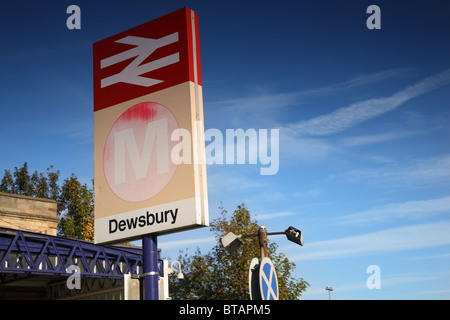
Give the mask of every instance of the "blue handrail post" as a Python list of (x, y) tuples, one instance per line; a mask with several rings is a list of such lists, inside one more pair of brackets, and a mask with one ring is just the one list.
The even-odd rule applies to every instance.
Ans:
[(148, 234), (143, 236), (142, 244), (143, 246), (143, 272), (142, 276), (144, 277), (144, 300), (158, 300), (158, 278), (159, 280), (158, 261), (157, 236), (152, 234)]

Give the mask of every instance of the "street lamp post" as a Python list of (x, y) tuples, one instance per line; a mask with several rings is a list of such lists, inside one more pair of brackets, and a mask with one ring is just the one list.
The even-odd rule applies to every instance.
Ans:
[(331, 291), (335, 290), (330, 286), (328, 286), (325, 288), (328, 292), (329, 296), (329, 300), (331, 300)]
[(221, 242), (224, 248), (230, 253), (236, 252), (241, 247), (243, 243), (241, 239), (251, 237), (258, 237), (258, 241), (260, 249), (260, 260), (254, 258), (250, 264), (249, 279), (249, 290), (251, 299), (278, 300), (279, 295), (278, 283), (274, 265), (268, 256), (268, 247), (267, 249), (268, 240), (267, 235), (274, 235), (285, 234), (288, 240), (302, 246), (304, 242), (301, 231), (291, 226), (283, 232), (278, 232), (268, 233), (265, 226), (260, 226), (257, 234), (237, 235), (232, 232), (230, 232), (220, 239)]
[(260, 248), (260, 255), (262, 260), (264, 257), (268, 257), (268, 252), (267, 245), (268, 241), (267, 236), (267, 231), (265, 227), (266, 226), (260, 226), (259, 230), (258, 231), (259, 244)]

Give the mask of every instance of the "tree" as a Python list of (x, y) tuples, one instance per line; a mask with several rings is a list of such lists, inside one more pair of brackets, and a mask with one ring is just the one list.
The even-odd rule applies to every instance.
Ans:
[(57, 228), (58, 235), (73, 238), (85, 240), (93, 240), (93, 212), (94, 204), (93, 191), (88, 188), (86, 184), (81, 184), (74, 173), (70, 178), (65, 179), (61, 188), (61, 192), (58, 199), (58, 215), (60, 218)]
[(36, 171), (30, 175), (28, 169), (28, 165), (26, 161), (21, 168), (16, 167), (13, 174), (8, 170), (4, 170), (5, 173), (0, 183), (0, 192), (3, 192), (56, 200), (58, 204), (57, 213), (60, 218), (57, 228), (58, 235), (73, 238), (92, 241), (94, 236), (93, 233), (93, 202), (94, 196), (93, 189), (89, 189), (86, 184), (82, 185), (74, 174), (69, 178), (64, 180), (62, 187), (58, 184), (60, 172), (54, 170), (53, 166), (48, 167), (46, 173)]
[(57, 200), (59, 193), (59, 187), (57, 183), (59, 179), (59, 171), (53, 171), (53, 166), (47, 169), (47, 174), (43, 173), (44, 172), (39, 173), (36, 171), (30, 176), (27, 162), (25, 162), (21, 168), (15, 167), (14, 173), (11, 174), (10, 170), (4, 170), (5, 173), (0, 183), (0, 192), (4, 192), (9, 193), (43, 198), (47, 198)]
[(48, 197), (49, 186), (48, 185), (47, 180), (43, 172), (39, 174), (36, 170), (31, 176), (31, 188), (34, 192), (33, 191), (35, 197), (42, 198)]
[(0, 192), (10, 193), (14, 193), (15, 195), (14, 181), (13, 176), (12, 176), (10, 171), (5, 169), (5, 172), (0, 184)]
[(29, 174), (27, 162), (25, 162), (23, 166), (20, 168), (15, 167), (14, 177), (15, 177), (14, 189), (15, 189), (17, 194), (29, 196), (31, 196), (33, 192)]
[[(173, 299), (184, 299), (219, 300), (223, 299), (238, 300), (249, 300), (248, 285), (248, 277), (249, 265), (252, 258), (260, 256), (260, 248), (257, 240), (252, 238), (241, 239), (244, 243), (240, 250), (234, 253), (228, 253), (219, 242), (220, 238), (230, 232), (237, 234), (253, 234), (258, 232), (259, 225), (256, 219), (252, 219), (248, 210), (243, 203), (233, 213), (228, 220), (227, 211), (221, 208), (221, 216), (210, 223), (210, 229), (214, 233), (217, 243), (210, 252), (203, 255), (198, 247), (196, 252), (190, 256), (182, 251), (178, 259), (183, 266), (184, 280), (177, 280), (175, 275), (170, 275), (170, 291)], [(277, 253), (278, 245), (269, 240), (268, 248), (269, 256), (277, 271), (280, 294), (280, 299), (285, 300), (298, 299), (309, 285), (303, 278), (298, 279), (292, 278), (292, 273), (296, 266), (282, 253)]]

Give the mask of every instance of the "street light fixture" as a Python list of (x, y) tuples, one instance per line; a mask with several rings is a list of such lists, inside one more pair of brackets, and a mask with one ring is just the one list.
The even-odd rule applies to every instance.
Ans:
[(232, 231), (225, 236), (221, 239), (222, 244), (229, 253), (233, 253), (237, 251), (242, 245), (243, 243), (241, 239), (243, 237), (239, 235), (235, 235)]
[(265, 226), (260, 226), (258, 233), (254, 234), (242, 235), (237, 235), (232, 232), (229, 233), (219, 240), (228, 252), (232, 253), (237, 251), (241, 247), (243, 243), (241, 239), (251, 237), (259, 237), (260, 241), (260, 246), (263, 251), (262, 256), (267, 256), (266, 249), (267, 239), (267, 235), (275, 235), (286, 234), (287, 239), (303, 247), (304, 241), (303, 236), (300, 230), (295, 228), (291, 226), (283, 232), (277, 232), (267, 233)]
[(179, 261), (173, 261), (171, 264), (170, 269), (169, 267), (166, 271), (167, 274), (170, 274), (174, 272), (173, 266), (176, 262), (177, 263), (179, 267), (178, 266), (179, 271), (177, 275), (177, 279), (181, 280), (184, 279), (184, 276), (182, 272), (181, 271), (181, 265)]
[(302, 246), (303, 246), (304, 240), (301, 231), (291, 226), (289, 228), (285, 230), (285, 233), (287, 237), (287, 239)]

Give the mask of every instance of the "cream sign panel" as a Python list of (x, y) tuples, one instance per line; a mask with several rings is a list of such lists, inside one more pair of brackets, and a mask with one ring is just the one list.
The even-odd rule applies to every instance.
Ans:
[(197, 16), (192, 10), (185, 8), (98, 42), (94, 44), (94, 108), (95, 172), (95, 243), (122, 242), (140, 238), (144, 234), (166, 234), (208, 225), (206, 166), (204, 146), (203, 112)]

